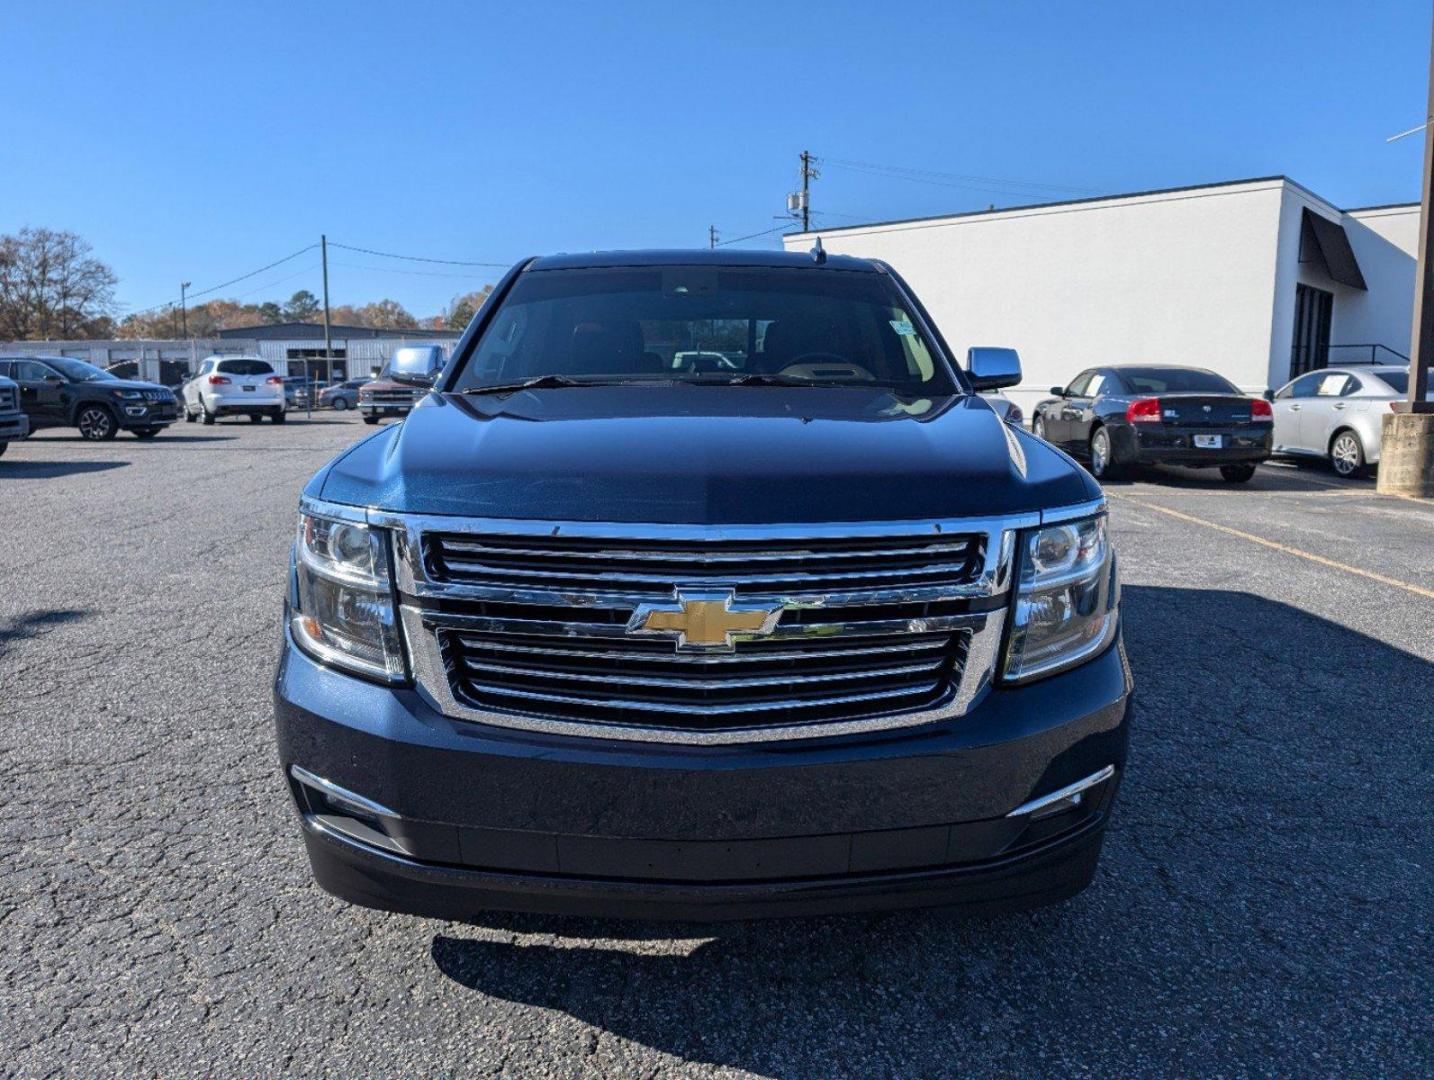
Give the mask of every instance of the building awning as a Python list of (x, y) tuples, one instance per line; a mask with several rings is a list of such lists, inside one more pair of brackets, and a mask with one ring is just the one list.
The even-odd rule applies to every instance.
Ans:
[(1367, 287), (1343, 224), (1314, 213), (1307, 207), (1302, 210), (1300, 262), (1322, 262), (1328, 277), (1341, 284), (1367, 292)]

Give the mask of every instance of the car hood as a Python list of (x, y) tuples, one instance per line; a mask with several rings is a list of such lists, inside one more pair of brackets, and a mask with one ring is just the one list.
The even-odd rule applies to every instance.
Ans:
[(113, 380), (95, 380), (72, 385), (84, 388), (104, 390), (114, 390), (121, 389), (154, 391), (155, 390), (169, 392), (169, 388), (160, 384), (139, 380), (115, 379)]
[(316, 476), (306, 492), (336, 502), (404, 512), (552, 520), (716, 524), (923, 519), (1009, 514), (1080, 503), (1100, 496), (1099, 486), (1081, 468), (1047, 444), (1007, 427), (980, 398), (963, 397), (911, 402), (874, 389), (629, 386), (524, 391), (502, 397), (428, 394), (403, 422), (358, 444)]

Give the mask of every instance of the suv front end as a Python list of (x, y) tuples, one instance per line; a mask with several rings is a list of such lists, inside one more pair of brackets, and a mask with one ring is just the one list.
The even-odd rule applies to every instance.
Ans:
[(30, 429), (28, 415), (20, 408), (20, 394), (18, 384), (7, 378), (0, 375), (0, 453), (4, 452), (9, 442), (22, 440), (28, 437)]
[[(647, 917), (732, 918), (938, 904), (1009, 908), (1063, 900), (1089, 883), (1124, 760), (1130, 679), (1119, 640), (1117, 575), (1102, 503), (1007, 519), (719, 530), (466, 520), (390, 514), (307, 501), (295, 550), (284, 655), (275, 688), (281, 751), (317, 881), (355, 903), (454, 919), (487, 908)], [(806, 578), (824, 550), (845, 584), (798, 592), (770, 569), (800, 553)]]
[[(486, 909), (710, 920), (937, 905), (1004, 911), (1066, 899), (1090, 883), (1125, 762), (1131, 678), (1121, 642), (1118, 575), (1102, 492), (1070, 459), (1002, 420), (971, 390), (1011, 384), (1017, 365), (978, 378), (946, 366), (944, 345), (900, 279), (883, 264), (753, 253), (656, 254), (605, 265), (601, 256), (557, 258), (514, 270), (475, 319), (438, 384), (400, 425), (380, 430), (320, 470), (301, 501), (275, 695), (279, 756), (318, 884), (355, 904), (446, 918), (469, 918)], [(643, 376), (503, 378), (521, 350), (571, 356), (574, 372), (617, 358)], [(860, 366), (837, 353), (843, 318), (870, 330)], [(732, 324), (712, 335), (712, 310)], [(561, 348), (540, 350), (543, 327)]]

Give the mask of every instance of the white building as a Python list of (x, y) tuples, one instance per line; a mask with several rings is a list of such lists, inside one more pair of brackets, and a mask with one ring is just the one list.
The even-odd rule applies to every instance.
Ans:
[(1211, 367), (1251, 394), (1282, 385), (1296, 373), (1337, 362), (1407, 362), (1411, 335), (1419, 211), (1418, 203), (1341, 210), (1284, 176), (791, 234), (783, 238), (788, 250), (807, 250), (818, 234), (827, 252), (885, 259), (909, 282), (931, 313), (959, 360), (971, 345), (1006, 345), (1020, 350), (1025, 379), (1010, 395), (1026, 410), (1089, 365), (1128, 362), (1167, 363)]

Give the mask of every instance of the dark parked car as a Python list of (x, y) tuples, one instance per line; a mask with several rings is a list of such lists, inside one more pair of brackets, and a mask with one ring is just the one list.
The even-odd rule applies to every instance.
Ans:
[(0, 454), (4, 453), (11, 441), (18, 441), (27, 438), (30, 430), (28, 418), (20, 406), (20, 391), (18, 385), (6, 377), (0, 376)]
[(14, 380), (20, 386), (22, 407), (26, 413), (32, 430), (48, 427), (76, 427), (86, 440), (112, 439), (122, 429), (142, 438), (153, 437), (179, 417), (171, 391), (164, 386), (144, 381), (121, 379), (87, 362), (65, 357), (37, 356), (0, 358), (0, 375)]
[[(1120, 638), (1116, 565), (1101, 488), (1066, 456), (1003, 420), (977, 392), (1017, 383), (1020, 364), (1011, 349), (973, 349), (963, 372), (901, 277), (881, 262), (813, 253), (705, 251), (566, 255), (523, 262), (501, 281), (437, 382), (405, 419), (338, 455), (303, 492), (274, 697), (279, 757), (318, 883), (354, 903), (449, 918), (488, 908), (609, 915), (729, 918), (957, 903), (979, 910), (1028, 907), (1069, 897), (1090, 883), (1125, 761), (1130, 677)], [(433, 369), (416, 353), (389, 364), (393, 381), (428, 390)], [(672, 366), (677, 351), (722, 354), (721, 368)]]
[(1040, 402), (1033, 415), (1032, 430), (1036, 435), (1089, 462), (1092, 474), (1103, 480), (1135, 466), (1159, 464), (1219, 468), (1222, 476), (1232, 483), (1247, 482), (1254, 474), (1256, 465), (1270, 457), (1272, 442), (1272, 409), (1266, 400), (1248, 397), (1222, 376), (1206, 369), (1148, 365), (1114, 365), (1083, 370), (1066, 388), (1052, 387), (1056, 399)]
[(319, 393), (317, 401), (320, 407), (329, 407), (341, 412), (357, 406), (359, 389), (371, 380), (367, 379), (351, 379), (325, 388)]

